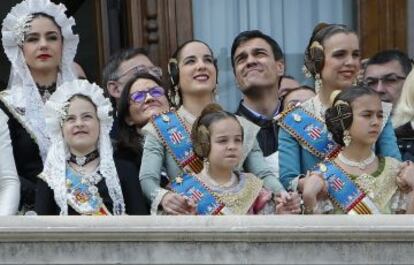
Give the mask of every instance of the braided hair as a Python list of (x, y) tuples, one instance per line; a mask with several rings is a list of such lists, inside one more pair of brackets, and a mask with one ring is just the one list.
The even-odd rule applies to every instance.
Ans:
[(331, 133), (335, 142), (342, 146), (346, 146), (343, 140), (345, 130), (349, 130), (351, 126), (353, 121), (353, 117), (352, 104), (356, 99), (366, 95), (374, 95), (379, 97), (378, 93), (370, 87), (363, 85), (359, 85), (355, 86), (352, 86), (345, 89), (338, 93), (334, 99), (331, 107), (326, 110), (325, 115), (325, 119), (327, 128)]
[(324, 52), (324, 41), (330, 37), (338, 33), (352, 33), (356, 34), (356, 32), (345, 25), (339, 24), (334, 24), (320, 23), (315, 26), (305, 52), (304, 64), (307, 70), (312, 76), (314, 79), (317, 74), (321, 74), (324, 64), (325, 57)]

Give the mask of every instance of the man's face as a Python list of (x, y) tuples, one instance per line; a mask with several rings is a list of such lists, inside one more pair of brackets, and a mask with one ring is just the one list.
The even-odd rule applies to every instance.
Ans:
[(249, 95), (260, 93), (260, 87), (272, 87), (277, 88), (278, 80), (283, 71), (283, 60), (277, 61), (274, 59), (274, 55), (270, 45), (264, 40), (260, 38), (254, 38), (240, 44), (236, 50), (234, 56), (234, 70), (236, 79), (242, 93)]
[(382, 101), (393, 103), (394, 106), (398, 100), (400, 96), (402, 87), (404, 83), (406, 76), (403, 71), (401, 64), (396, 60), (395, 60), (382, 64), (375, 64), (367, 66), (364, 77), (364, 82), (370, 87), (377, 91), (380, 95)]
[(154, 66), (147, 56), (140, 54), (132, 58), (121, 63), (118, 69), (118, 79), (117, 81), (122, 88), (121, 89), (121, 93), (123, 87), (135, 73), (135, 68), (139, 66), (149, 67), (153, 67)]
[[(117, 80), (112, 80), (107, 83), (107, 88), (108, 92), (112, 98), (114, 98), (118, 105), (118, 103), (123, 89), (126, 84), (140, 69), (144, 68), (148, 68), (148, 71), (153, 71), (150, 69), (156, 68), (160, 70), (159, 68), (154, 66), (147, 56), (139, 54), (134, 57), (121, 63), (117, 71)], [(153, 74), (156, 75), (158, 74)]]
[(300, 83), (294, 79), (289, 78), (285, 77), (282, 77), (279, 88), (279, 95), (280, 97), (286, 93), (287, 91), (287, 90), (295, 88), (300, 87)]

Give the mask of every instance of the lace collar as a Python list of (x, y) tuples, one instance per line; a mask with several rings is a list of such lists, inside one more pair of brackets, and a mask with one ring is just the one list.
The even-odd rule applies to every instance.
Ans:
[(191, 113), (182, 105), (177, 111), (177, 112), (184, 120), (187, 124), (187, 125), (192, 126), (197, 118), (196, 116)]
[(205, 166), (201, 172), (200, 172), (199, 176), (202, 181), (207, 185), (213, 189), (215, 190), (220, 189), (232, 188), (236, 186), (239, 182), (239, 179), (236, 173), (233, 173), (229, 181), (223, 184), (220, 184), (215, 181), (210, 175), (207, 170)]
[(54, 83), (48, 86), (42, 86), (37, 84), (38, 90), (41, 96), (43, 102), (45, 102), (50, 99), (51, 94), (53, 94), (56, 90), (56, 83)]
[(319, 96), (320, 95), (317, 95), (308, 100), (303, 103), (302, 106), (303, 107), (313, 113), (319, 118), (322, 120), (325, 120), (325, 113), (328, 107), (324, 106), (321, 102)]

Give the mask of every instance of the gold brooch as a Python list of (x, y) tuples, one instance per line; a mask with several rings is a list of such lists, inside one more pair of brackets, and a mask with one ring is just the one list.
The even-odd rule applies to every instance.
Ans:
[(320, 164), (319, 168), (321, 172), (326, 172), (327, 170), (327, 169), (326, 165), (322, 164)]
[(300, 122), (302, 120), (300, 115), (299, 115), (295, 113), (294, 112), (293, 117), (296, 122)]
[(183, 178), (181, 177), (177, 177), (176, 176), (175, 181), (177, 184), (181, 184), (183, 182)]
[(169, 115), (163, 114), (162, 113), (161, 117), (164, 122), (168, 123), (170, 120), (171, 119), (167, 116)]

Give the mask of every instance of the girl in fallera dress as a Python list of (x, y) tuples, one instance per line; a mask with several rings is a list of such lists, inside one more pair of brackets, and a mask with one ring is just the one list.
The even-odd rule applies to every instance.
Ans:
[[(209, 104), (202, 112), (200, 116), (194, 123), (191, 134), (195, 153), (204, 161), (204, 166), (202, 171), (195, 175), (208, 189), (218, 201), (224, 205), (222, 212), (224, 214), (235, 214), (239, 215), (248, 214), (269, 214), (300, 213), (299, 201), (291, 207), (285, 207), (280, 197), (275, 197), (272, 192), (263, 187), (263, 181), (250, 173), (241, 172), (236, 169), (239, 162), (242, 157), (242, 148), (244, 139), (243, 128), (235, 115), (224, 111), (218, 104)], [(189, 206), (194, 205), (194, 201), (190, 201)]]
[[(113, 120), (112, 115), (112, 107), (110, 101), (103, 96), (103, 90), (95, 84), (91, 84), (84, 80), (76, 80), (65, 83), (57, 89), (46, 104), (47, 113), (46, 120), (52, 142), (45, 163), (44, 169), (38, 179), (36, 195), (35, 211), (41, 215), (121, 215), (128, 212), (125, 204), (140, 203), (144, 205), (145, 201), (136, 201), (140, 194), (135, 194), (135, 199), (130, 195), (125, 198), (133, 198), (124, 202), (123, 191), (127, 190), (121, 186), (137, 181), (136, 176), (130, 181), (118, 177), (113, 156), (112, 144), (109, 135)], [(130, 207), (135, 210), (138, 207)]]
[[(314, 170), (303, 179), (304, 185), (303, 196), (306, 213), (338, 213), (361, 214), (397, 213), (414, 213), (414, 176), (408, 172), (409, 167), (400, 172), (401, 162), (394, 158), (387, 156), (377, 156), (372, 149), (379, 136), (384, 117), (380, 96), (373, 89), (363, 86), (354, 86), (346, 89), (339, 93), (334, 100), (332, 106), (326, 110), (325, 117), (327, 127), (334, 139), (342, 148), (336, 157), (320, 163)], [(350, 192), (349, 183), (361, 192)], [(359, 194), (354, 201), (350, 199), (354, 194)], [(329, 193), (329, 200), (324, 196)], [(344, 193), (346, 200), (342, 200)]]

